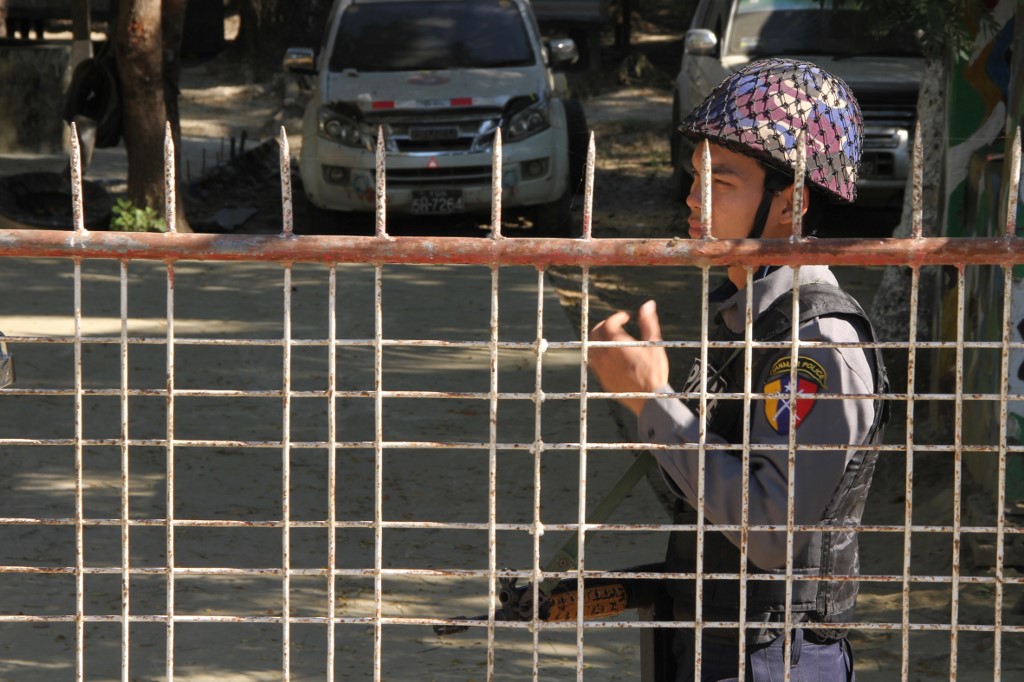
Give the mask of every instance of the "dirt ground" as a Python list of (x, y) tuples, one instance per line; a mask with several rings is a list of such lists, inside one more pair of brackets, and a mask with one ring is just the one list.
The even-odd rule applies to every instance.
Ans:
[[(283, 484), (281, 385), (284, 279), (282, 268), (253, 265), (212, 266), (179, 264), (175, 279), (176, 387), (215, 393), (176, 399), (176, 437), (198, 443), (176, 448), (175, 518), (264, 523), (263, 528), (182, 526), (176, 531), (177, 566), (250, 568), (282, 566), (282, 534)], [(542, 357), (541, 383), (550, 395), (579, 389), (579, 354), (556, 343), (579, 338), (579, 272), (560, 268), (541, 278), (528, 269), (501, 270), (499, 387), (510, 395), (500, 399), (496, 496), (499, 523), (531, 523), (534, 462), (528, 447), (540, 432), (546, 446), (541, 474), (544, 523), (572, 523), (578, 517), (579, 401), (551, 398), (537, 415), (528, 397), (536, 386), (536, 304), (543, 301), (543, 337), (557, 346)], [(18, 344), (19, 393), (0, 396), (0, 438), (60, 439), (47, 446), (10, 445), (0, 454), (2, 517), (70, 519), (75, 517), (72, 385), (75, 347), (52, 340), (73, 334), (72, 264), (48, 260), (4, 262), (0, 278), (5, 291), (19, 291), (0, 307), (0, 329), (10, 335), (45, 338)], [(274, 138), (283, 124), (297, 155), (300, 105), (283, 79), (257, 85), (234, 77), (227, 64), (216, 61), (188, 66), (182, 82), (183, 135), (191, 142), (186, 207), (197, 230), (268, 234), (281, 230)], [(645, 26), (630, 55), (612, 55), (608, 77), (577, 76), (597, 150), (594, 237), (683, 237), (684, 206), (669, 195), (670, 64), (678, 59), (681, 34)], [(159, 441), (166, 427), (166, 271), (161, 264), (132, 263), (126, 279), (129, 335), (141, 339), (129, 349), (131, 462), (129, 481), (132, 566), (154, 571), (132, 577), (132, 614), (148, 617), (131, 629), (131, 679), (163, 679), (165, 642), (166, 538), (167, 455)], [(339, 390), (350, 392), (339, 399), (338, 512), (338, 567), (354, 571), (337, 581), (337, 614), (355, 620), (338, 627), (338, 680), (372, 679), (372, 633), (374, 536), (373, 378), (373, 267), (338, 270)], [(385, 401), (384, 438), (412, 445), (385, 451), (382, 486), (385, 521), (486, 522), (488, 402), (478, 396), (452, 399), (392, 398)], [(84, 530), (86, 614), (120, 614), (120, 494), (119, 311), (121, 274), (116, 263), (87, 263), (83, 268), (83, 335), (83, 384), (92, 391), (84, 402), (83, 514), (96, 522)], [(476, 268), (387, 268), (383, 271), (384, 339), (442, 339), (438, 348), (397, 344), (383, 352), (386, 390), (488, 392), (489, 271)], [(326, 581), (314, 572), (325, 565), (327, 480), (325, 384), (328, 274), (320, 267), (296, 267), (290, 277), (293, 389), (302, 392), (290, 414), (290, 518), (310, 522), (291, 531), (291, 566), (310, 570), (291, 578), (291, 613), (325, 616)], [(74, 612), (74, 525), (2, 524), (3, 564), (54, 569), (53, 573), (0, 575), (2, 613), (53, 615), (51, 623), (0, 623), (0, 680), (72, 679), (76, 632), (61, 615)], [(176, 667), (180, 679), (280, 680), (281, 624), (205, 622), (177, 626)], [(931, 577), (910, 587), (912, 623), (936, 625), (911, 635), (909, 657), (910, 680), (950, 679), (952, 547), (946, 534), (914, 535), (912, 573)], [(671, 337), (692, 339), (700, 281), (694, 273), (664, 268), (607, 268), (592, 272), (590, 318), (657, 298)], [(480, 632), (438, 641), (425, 625), (384, 627), (383, 679), (481, 680), (486, 672), (485, 638)], [(281, 615), (281, 575), (213, 576), (198, 574), (177, 577), (176, 610), (203, 618)], [(428, 618), (482, 613), (487, 603), (484, 579), (423, 574), (384, 577), (383, 615)], [(478, 530), (395, 528), (384, 530), (383, 568), (486, 568), (487, 534)], [(859, 680), (899, 680), (901, 582), (874, 582), (863, 586), (859, 619), (895, 627), (853, 633)], [(957, 680), (993, 680), (993, 636), (981, 626), (994, 622), (994, 587), (965, 580), (960, 585)], [(586, 680), (637, 680), (638, 633), (608, 628), (586, 631)], [(665, 537), (657, 532), (595, 533), (587, 550), (587, 567), (609, 569), (660, 559)], [(914, 521), (932, 525), (952, 523), (951, 462), (937, 456), (916, 462)], [(114, 620), (86, 626), (86, 679), (119, 679), (121, 626)], [(879, 469), (866, 522), (897, 527), (903, 523), (903, 454)], [(322, 679), (327, 637), (322, 624), (296, 624), (291, 627), (293, 679)], [(540, 646), (541, 679), (575, 679), (575, 631), (543, 631)], [(901, 575), (903, 532), (876, 532), (863, 535), (864, 573), (879, 576)], [(498, 631), (497, 679), (529, 678), (533, 647), (528, 632)], [(587, 485), (589, 507), (614, 483), (631, 456), (621, 448), (588, 452)], [(595, 402), (586, 423), (591, 443), (631, 441), (631, 421), (611, 404)], [(642, 482), (614, 517), (622, 523), (664, 523), (662, 490)], [(533, 549), (528, 531), (500, 532), (498, 565), (528, 570)], [(478, 224), (426, 225), (391, 221), (393, 234), (481, 235)], [(1003, 635), (1002, 679), (1024, 675), (1024, 650), (1017, 631)], [(880, 273), (859, 268), (838, 275), (868, 305)], [(1024, 625), (1010, 607), (1020, 599), (1019, 586), (1006, 586), (1004, 625)], [(568, 534), (552, 530), (542, 537), (541, 563)], [(991, 576), (991, 569), (973, 566), (964, 548), (962, 575)], [(261, 338), (265, 346), (222, 345), (238, 338)], [(263, 397), (233, 398), (232, 391), (266, 391)], [(414, 445), (439, 442), (463, 446), (440, 449)], [(900, 444), (899, 424), (886, 439)], [(510, 236), (531, 230), (509, 225)], [(640, 78), (637, 64), (653, 66)]]

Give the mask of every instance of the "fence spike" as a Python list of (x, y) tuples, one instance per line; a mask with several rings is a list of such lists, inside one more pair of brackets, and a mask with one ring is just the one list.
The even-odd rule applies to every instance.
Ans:
[(280, 127), (280, 153), (279, 160), (281, 181), (282, 203), (282, 236), (287, 238), (293, 236), (293, 200), (290, 169), (290, 148), (285, 126)]
[(501, 131), (500, 127), (495, 130), (492, 153), (492, 202), (491, 225), (491, 239), (502, 239), (501, 227), (502, 213), (502, 184), (503, 162), (503, 152)]
[(164, 157), (165, 203), (165, 220), (168, 233), (176, 233), (175, 153), (174, 141), (171, 124), (168, 120), (165, 126)]
[(915, 123), (912, 163), (912, 238), (919, 239), (923, 237), (923, 146), (920, 122)]
[(375, 184), (376, 192), (375, 202), (376, 214), (376, 224), (375, 233), (377, 238), (386, 238), (386, 188), (385, 165), (385, 147), (383, 126), (379, 126), (378, 130), (376, 146), (376, 180)]
[(1021, 130), (1018, 125), (1015, 134), (1011, 154), (1011, 159), (1005, 230), (1005, 237), (1011, 237), (1016, 235), (1016, 229), (1020, 187), (1022, 143), (1021, 138)]
[(701, 179), (701, 227), (703, 239), (714, 239), (712, 232), (712, 204), (711, 181), (711, 162), (710, 145), (709, 141), (705, 139), (702, 144), (702, 162), (700, 175)]
[(593, 196), (594, 192), (594, 179), (596, 163), (596, 154), (595, 135), (591, 130), (588, 142), (587, 155), (585, 165), (585, 182), (584, 203), (582, 232), (584, 240), (588, 240), (592, 238)]
[(804, 191), (806, 172), (806, 133), (801, 130), (798, 134), (796, 142), (797, 155), (794, 176), (793, 215), (791, 240), (798, 240), (802, 238), (803, 234)]
[(74, 231), (81, 233), (87, 231), (84, 222), (84, 211), (81, 154), (80, 144), (76, 124), (72, 121), (71, 126), (71, 164), (70, 162), (73, 227)]

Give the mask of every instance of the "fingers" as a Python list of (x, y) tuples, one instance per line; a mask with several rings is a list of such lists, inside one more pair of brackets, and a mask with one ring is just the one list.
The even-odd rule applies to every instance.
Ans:
[(591, 340), (598, 341), (608, 341), (627, 340), (633, 338), (624, 330), (624, 326), (630, 319), (630, 315), (622, 310), (613, 314), (595, 326), (590, 333)]
[(640, 338), (644, 341), (661, 341), (662, 337), (659, 319), (657, 313), (656, 304), (654, 300), (649, 300), (642, 305), (638, 312), (638, 324), (640, 332)]

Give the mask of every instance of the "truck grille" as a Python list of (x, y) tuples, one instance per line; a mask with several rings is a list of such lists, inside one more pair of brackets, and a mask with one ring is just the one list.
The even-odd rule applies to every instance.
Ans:
[(405, 152), (438, 153), (468, 151), (489, 144), (500, 121), (501, 112), (493, 109), (460, 109), (456, 111), (447, 109), (439, 112), (396, 113), (379, 114), (368, 117), (369, 123), (374, 127), (384, 125), (386, 132), (388, 146), (391, 151)]

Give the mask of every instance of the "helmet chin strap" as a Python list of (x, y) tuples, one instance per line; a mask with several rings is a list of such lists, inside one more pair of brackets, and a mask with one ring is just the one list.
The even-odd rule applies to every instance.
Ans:
[(766, 226), (768, 215), (776, 190), (766, 185), (764, 193), (755, 215), (753, 228), (747, 238), (754, 239), (760, 238)]

